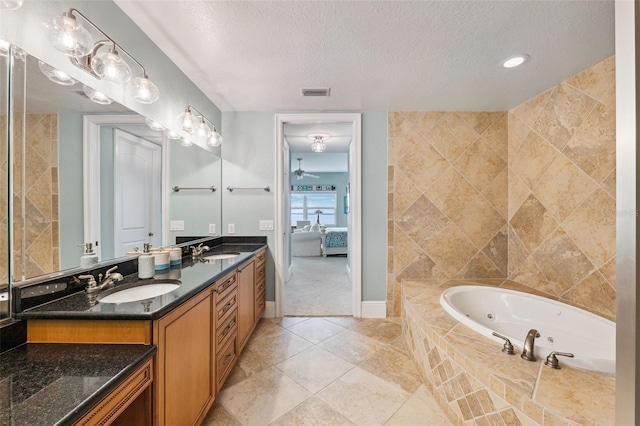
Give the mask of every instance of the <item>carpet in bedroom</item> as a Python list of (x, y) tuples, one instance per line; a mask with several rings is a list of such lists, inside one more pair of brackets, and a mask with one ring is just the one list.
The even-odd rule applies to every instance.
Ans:
[(352, 315), (352, 285), (347, 275), (346, 266), (348, 261), (347, 257), (336, 256), (328, 257), (292, 257), (292, 272), (290, 280), (285, 284), (284, 305), (284, 316), (317, 316)]

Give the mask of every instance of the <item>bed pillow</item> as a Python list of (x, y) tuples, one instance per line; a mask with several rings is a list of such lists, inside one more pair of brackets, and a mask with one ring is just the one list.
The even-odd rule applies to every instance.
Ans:
[(320, 230), (320, 226), (317, 224), (315, 224), (311, 226), (310, 231), (313, 232), (319, 232)]
[(302, 230), (304, 232), (308, 232), (310, 230), (311, 226), (309, 225), (305, 225)]

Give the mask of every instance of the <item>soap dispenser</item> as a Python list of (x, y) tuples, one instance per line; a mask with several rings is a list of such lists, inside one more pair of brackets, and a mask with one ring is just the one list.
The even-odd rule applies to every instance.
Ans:
[(92, 247), (92, 243), (88, 243), (84, 244), (85, 250), (84, 254), (80, 257), (80, 267), (84, 268), (89, 267), (98, 263), (98, 255), (94, 252)]
[(153, 278), (155, 271), (155, 264), (154, 255), (150, 251), (151, 244), (145, 242), (143, 253), (138, 258), (138, 278), (143, 279)]

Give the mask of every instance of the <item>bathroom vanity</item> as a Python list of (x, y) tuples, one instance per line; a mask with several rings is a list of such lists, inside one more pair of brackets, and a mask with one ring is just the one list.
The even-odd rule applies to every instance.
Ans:
[[(182, 283), (176, 290), (152, 298), (116, 304), (99, 302), (100, 294), (94, 297), (82, 291), (20, 312), (17, 317), (27, 321), (27, 346), (56, 343), (75, 344), (110, 344), (114, 347), (125, 345), (158, 348), (153, 357), (151, 392), (148, 403), (136, 402), (138, 416), (127, 419), (127, 425), (150, 424), (144, 410), (152, 414), (154, 425), (184, 425), (200, 424), (205, 417), (265, 309), (265, 276), (266, 246), (262, 244), (222, 245), (214, 247), (197, 261), (185, 256), (181, 267), (171, 269), (147, 282), (177, 278)], [(131, 274), (115, 287), (130, 285), (137, 277)], [(215, 259), (215, 255), (229, 252), (238, 253), (232, 257)], [(105, 354), (105, 364), (110, 361)]]

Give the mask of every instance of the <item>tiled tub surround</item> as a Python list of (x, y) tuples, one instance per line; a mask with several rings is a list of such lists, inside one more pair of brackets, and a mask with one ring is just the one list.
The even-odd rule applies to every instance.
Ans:
[(479, 280), (439, 281), (434, 280), (404, 281), (402, 288), (402, 324), (405, 343), (427, 387), (453, 423), (459, 425), (595, 425), (614, 425), (615, 379), (601, 374), (563, 366), (559, 371), (543, 366), (543, 360), (539, 359), (535, 362), (524, 361), (518, 355), (510, 356), (501, 352), (501, 345), (473, 331), (452, 318), (439, 304), (439, 295), (447, 288), (457, 285), (488, 285), (536, 293), (527, 287), (508, 280)]
[(387, 303), (389, 315), (400, 315), (400, 285), (404, 279), (440, 279), (509, 278), (564, 301), (615, 321), (615, 60), (612, 56), (508, 112), (389, 112), (388, 189), (388, 268)]

